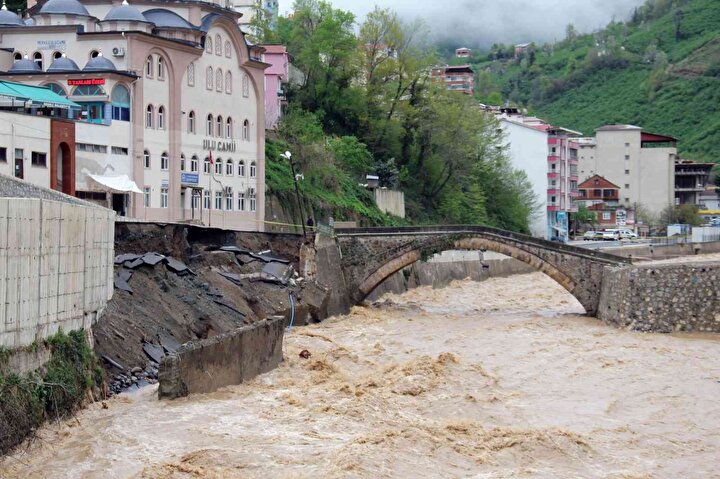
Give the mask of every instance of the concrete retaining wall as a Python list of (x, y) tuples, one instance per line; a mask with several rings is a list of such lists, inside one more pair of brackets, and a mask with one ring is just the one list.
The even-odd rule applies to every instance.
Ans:
[(715, 242), (672, 244), (673, 245), (659, 245), (645, 244), (615, 247), (600, 248), (600, 251), (622, 257), (631, 258), (634, 262), (639, 261), (659, 260), (691, 255), (716, 253), (720, 252), (720, 240)]
[(27, 198), (0, 198), (0, 346), (13, 349), (27, 346), (54, 334), (61, 328), (65, 331), (89, 329), (113, 294), (114, 212), (103, 208), (86, 206), (70, 201), (55, 201)]
[(405, 206), (404, 193), (401, 191), (379, 188), (375, 188), (374, 193), (375, 201), (377, 206), (381, 211), (398, 217), (405, 218)]
[(598, 318), (608, 323), (638, 331), (651, 332), (693, 331), (720, 332), (720, 303), (718, 288), (720, 281), (720, 262), (708, 263), (647, 265), (619, 268), (606, 267), (604, 272)]
[(160, 399), (173, 399), (195, 393), (208, 393), (225, 386), (237, 384), (274, 369), (282, 360), (282, 348), (284, 329), (284, 318), (278, 317), (260, 322), (208, 339), (188, 343), (182, 346), (175, 352), (165, 357), (160, 365), (159, 372), (159, 388), (158, 393)]

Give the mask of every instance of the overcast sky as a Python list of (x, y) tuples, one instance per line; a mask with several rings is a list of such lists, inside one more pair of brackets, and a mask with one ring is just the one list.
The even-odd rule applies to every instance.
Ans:
[[(563, 39), (567, 23), (573, 23), (580, 32), (588, 32), (604, 26), (614, 17), (619, 20), (628, 18), (633, 8), (641, 4), (644, 0), (421, 0), (385, 0), (376, 2), (365, 0), (330, 0), (335, 7), (353, 11), (360, 19), (377, 4), (394, 9), (406, 19), (423, 18), (430, 26), (439, 39), (457, 39), (458, 43), (467, 43), (471, 46), (478, 45), (488, 46), (497, 42), (508, 43), (530, 41), (543, 42)], [(292, 5), (292, 0), (281, 0), (281, 11), (286, 12)]]

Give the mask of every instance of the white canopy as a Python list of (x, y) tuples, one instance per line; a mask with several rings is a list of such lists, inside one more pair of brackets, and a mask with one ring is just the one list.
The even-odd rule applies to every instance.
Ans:
[(127, 175), (111, 176), (107, 176), (88, 174), (89, 177), (96, 182), (112, 191), (124, 193), (134, 192), (132, 193), (143, 193), (138, 187), (135, 182), (130, 179)]

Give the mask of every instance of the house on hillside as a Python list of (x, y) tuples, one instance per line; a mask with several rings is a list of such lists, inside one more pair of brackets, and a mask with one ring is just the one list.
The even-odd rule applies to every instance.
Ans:
[(597, 224), (602, 228), (610, 228), (626, 226), (630, 226), (635, 224), (634, 212), (633, 208), (627, 208), (619, 203), (620, 187), (616, 185), (600, 175), (594, 175), (581, 183), (578, 187), (579, 195), (577, 199), (578, 204), (586, 206), (590, 211), (596, 213)]
[(290, 57), (284, 45), (263, 45), (262, 61), (270, 66), (264, 71), (265, 101), (265, 129), (275, 129), (280, 118), (287, 104), (287, 102), (283, 85), (288, 83), (290, 75)]
[(472, 55), (472, 51), (470, 48), (462, 47), (457, 49), (456, 48), (455, 54), (456, 58), (468, 58)]
[(474, 95), (474, 71), (468, 63), (467, 65), (436, 67), (432, 68), (431, 77), (434, 83), (440, 83), (444, 84), (447, 90), (460, 92), (470, 95)]

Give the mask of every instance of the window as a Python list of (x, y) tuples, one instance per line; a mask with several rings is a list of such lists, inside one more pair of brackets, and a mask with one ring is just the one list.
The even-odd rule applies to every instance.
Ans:
[(625, 146), (627, 148), (631, 147), (630, 146), (630, 143), (627, 143), (626, 141)]
[(624, 187), (625, 189), (629, 189), (630, 187), (630, 185), (629, 184), (625, 184)]
[(630, 160), (630, 155), (625, 155), (625, 160)]
[(228, 211), (233, 211), (234, 195), (232, 190), (233, 189), (228, 187), (225, 196), (226, 202), (225, 209)]
[(163, 58), (159, 56), (158, 58), (157, 69), (157, 78), (160, 80), (164, 80), (165, 76), (165, 69), (164, 60)]
[(553, 205), (557, 204), (556, 203), (556, 198), (555, 196), (551, 196), (550, 204)]
[(158, 107), (157, 124), (157, 128), (161, 130), (165, 130), (165, 124), (164, 120), (165, 116), (165, 111), (163, 106)]
[(213, 68), (209, 66), (206, 70), (206, 88), (211, 91), (214, 87), (214, 85)]
[(35, 52), (33, 55), (33, 60), (39, 67), (41, 71), (43, 68), (43, 57), (41, 52)]
[(238, 163), (238, 176), (241, 177), (245, 177), (245, 163), (243, 160), (239, 160)]
[(231, 139), (233, 138), (233, 126), (232, 119), (229, 117), (226, 121), (226, 138)]
[(223, 171), (223, 163), (222, 159), (218, 158), (214, 163), (215, 169), (215, 174), (218, 175), (222, 175)]
[(154, 107), (152, 105), (148, 105), (146, 109), (146, 128), (153, 128)]
[(211, 205), (210, 196), (210, 191), (204, 189), (203, 194), (203, 208), (206, 209), (210, 209)]
[(248, 141), (250, 140), (250, 127), (249, 120), (245, 119), (243, 123), (243, 131), (242, 129), (243, 140)]
[(186, 158), (184, 154), (181, 154), (180, 163), (180, 167), (181, 171), (186, 171)]
[(593, 197), (597, 198), (601, 198), (602, 196), (602, 190), (598, 189), (594, 189), (593, 192)]
[(198, 172), (199, 160), (197, 156), (195, 155), (193, 155), (192, 159), (191, 157), (190, 170), (192, 172)]
[(245, 197), (245, 193), (243, 192), (239, 192), (238, 195), (238, 210), (241, 211), (245, 211), (245, 201), (246, 203)]
[(188, 86), (192, 86), (191, 87), (195, 85), (195, 66), (194, 62), (192, 62), (188, 65), (187, 70), (187, 82)]
[(207, 118), (206, 127), (206, 135), (209, 136), (213, 136), (213, 118), (212, 114), (208, 114)]
[(153, 60), (152, 56), (148, 56), (146, 60), (146, 66), (145, 71), (146, 77), (151, 78), (153, 77)]
[(149, 169), (151, 166), (151, 156), (148, 150), (144, 150), (144, 156), (143, 154), (144, 163), (144, 167), (145, 169)]
[(226, 41), (225, 44), (225, 55), (227, 58), (231, 58), (232, 54), (232, 46), (230, 41)]
[(166, 152), (162, 152), (164, 153), (161, 156), (161, 170), (166, 171), (169, 169), (169, 161), (168, 156)]
[(167, 208), (168, 206), (168, 189), (167, 187), (163, 187), (162, 189), (161, 187), (161, 196), (160, 194), (161, 202), (161, 208)]
[(221, 37), (219, 34), (215, 36), (215, 54), (219, 56), (221, 56), (223, 52), (223, 46)]
[(226, 176), (232, 176), (233, 174), (234, 167), (233, 162), (232, 160), (228, 159), (226, 165)]
[(196, 190), (192, 190), (192, 208), (196, 210), (199, 209), (200, 201), (200, 192)]
[(14, 62), (15, 61), (17, 61), (23, 59), (23, 55), (19, 52), (15, 52), (13, 55)]
[(602, 214), (602, 219), (605, 220), (611, 220), (611, 212), (605, 211)]
[(56, 83), (48, 83), (43, 86), (49, 89), (55, 93), (63, 97), (67, 97), (67, 93), (64, 88), (60, 85)]
[(630, 202), (630, 198), (626, 197), (625, 200), (626, 203), (629, 203)]
[(242, 78), (242, 96), (245, 97), (249, 97), (249, 77), (245, 73)]
[(56, 52), (53, 52), (52, 57), (54, 59), (58, 59), (62, 57), (62, 52), (58, 51), (54, 51)]
[(250, 178), (255, 178), (256, 176), (256, 163), (254, 160), (250, 165)]
[(47, 165), (47, 157), (46, 153), (42, 153), (33, 151), (31, 154), (31, 165), (33, 166), (42, 167), (46, 167)]
[(118, 83), (113, 89), (111, 93), (112, 115), (112, 120), (125, 121), (130, 121), (130, 97), (129, 90), (124, 86)]
[(222, 69), (218, 68), (215, 75), (216, 79), (216, 91), (221, 92), (223, 91), (223, 74)]
[(124, 147), (111, 146), (111, 153), (114, 155), (123, 155), (128, 156), (129, 152), (128, 148)]
[(143, 189), (143, 204), (146, 208), (151, 206), (151, 188), (147, 186), (146, 185)]
[(252, 211), (256, 211), (256, 197), (255, 190), (251, 188), (249, 198), (250, 207), (249, 210)]
[(78, 142), (76, 145), (76, 151), (82, 151), (98, 153), (107, 153), (107, 146), (94, 144), (82, 143)]
[(204, 160), (203, 171), (204, 173), (209, 174), (211, 171), (211, 165), (210, 161), (208, 157), (207, 156)]
[(231, 94), (232, 92), (232, 73), (228, 70), (225, 75), (225, 90), (227, 94)]
[(206, 53), (210, 53), (210, 55), (213, 51), (213, 46), (211, 37), (207, 36), (209, 37), (206, 37), (206, 43), (205, 45), (206, 49)]
[(221, 138), (223, 137), (224, 122), (223, 121), (222, 116), (218, 116), (216, 122), (216, 127), (217, 125), (216, 132), (217, 136)]
[(98, 57), (100, 54), (101, 53), (97, 50), (91, 50), (89, 56), (91, 59), (94, 58)]
[(106, 93), (102, 87), (98, 85), (85, 85), (76, 87), (73, 91), (71, 95), (78, 96), (104, 96)]
[(630, 170), (626, 169), (625, 172), (626, 175), (629, 175), (630, 174)]
[(0, 162), (3, 163), (7, 163), (7, 148), (5, 147), (0, 147)]
[(195, 112), (191, 110), (188, 116), (188, 133), (190, 133), (195, 134), (196, 130), (195, 122), (196, 122)]
[(218, 210), (222, 210), (222, 199), (223, 195), (221, 191), (216, 191), (215, 194), (215, 209)]

